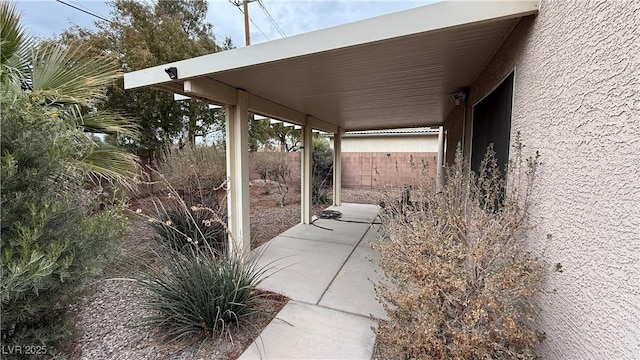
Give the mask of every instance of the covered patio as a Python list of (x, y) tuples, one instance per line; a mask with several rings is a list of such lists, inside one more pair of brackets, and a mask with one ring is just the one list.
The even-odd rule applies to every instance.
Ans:
[(253, 343), (245, 351), (239, 359), (280, 359), (343, 358), (364, 359), (372, 357), (376, 338), (372, 328), (376, 326), (378, 319), (386, 319), (386, 314), (381, 304), (377, 301), (373, 284), (382, 280), (378, 265), (378, 253), (370, 246), (379, 239), (378, 225), (373, 224), (377, 218), (379, 209), (376, 205), (344, 204), (328, 208), (343, 213), (341, 220), (322, 219), (315, 221), (315, 225), (299, 224), (281, 234), (254, 251), (259, 255), (259, 265), (269, 267), (271, 275), (260, 284), (260, 288), (285, 295), (291, 299)]
[[(378, 255), (369, 245), (379, 237), (375, 223), (379, 208), (374, 205), (343, 204), (341, 200), (341, 138), (345, 131), (419, 127), (440, 127), (437, 167), (438, 180), (444, 163), (446, 135), (441, 126), (466, 94), (466, 90), (489, 61), (521, 17), (537, 13), (539, 2), (526, 0), (505, 2), (442, 2), (358, 22), (269, 42), (154, 67), (125, 74), (125, 88), (152, 87), (226, 107), (226, 151), (230, 248), (250, 257), (248, 134), (249, 113), (301, 126), (301, 223), (284, 232), (257, 250), (262, 264), (273, 264), (275, 273), (261, 284), (261, 288), (288, 296), (291, 300), (240, 358), (372, 358), (376, 335), (371, 329), (387, 315), (376, 297), (373, 284), (381, 279), (377, 266)], [(334, 134), (333, 209), (340, 211), (347, 222), (321, 219), (311, 222), (312, 130), (318, 130)]]
[[(228, 207), (231, 248), (245, 254), (250, 253), (249, 214), (248, 112), (302, 126), (301, 197), (301, 225), (311, 224), (311, 151), (312, 129), (334, 133), (334, 205), (341, 205), (341, 137), (344, 131), (433, 126), (441, 126), (458, 101), (451, 95), (463, 92), (487, 63), (521, 17), (537, 13), (540, 2), (527, 0), (503, 2), (442, 2), (379, 17), (287, 38), (162, 65), (125, 74), (125, 89), (151, 87), (203, 100), (226, 108), (226, 124)], [(444, 161), (443, 145), (445, 137), (441, 129), (438, 174)]]

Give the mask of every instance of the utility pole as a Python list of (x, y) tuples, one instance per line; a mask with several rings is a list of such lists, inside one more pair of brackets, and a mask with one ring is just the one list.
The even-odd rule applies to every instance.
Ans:
[(250, 35), (249, 24), (248, 5), (249, 1), (248, 0), (244, 0), (243, 2), (244, 18), (245, 40), (246, 46), (250, 46)]
[(245, 42), (246, 46), (250, 46), (250, 33), (249, 24), (248, 5), (249, 3), (257, 1), (258, 0), (230, 0), (231, 3), (238, 7), (241, 5), (243, 6), (244, 20), (245, 38)]

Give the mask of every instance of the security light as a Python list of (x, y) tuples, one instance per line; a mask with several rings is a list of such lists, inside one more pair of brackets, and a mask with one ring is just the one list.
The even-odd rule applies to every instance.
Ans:
[(460, 104), (460, 102), (465, 100), (466, 98), (466, 93), (463, 91), (459, 91), (451, 95), (451, 100), (456, 106)]
[(178, 78), (178, 72), (176, 67), (168, 67), (170, 68), (166, 68), (164, 71), (169, 75), (170, 79), (174, 80)]

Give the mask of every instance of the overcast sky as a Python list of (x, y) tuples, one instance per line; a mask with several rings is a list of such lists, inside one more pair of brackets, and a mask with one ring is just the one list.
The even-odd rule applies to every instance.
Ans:
[[(267, 10), (285, 34), (289, 36), (368, 18), (425, 5), (435, 0), (390, 1), (386, 0), (367, 1), (361, 0), (309, 0), (303, 1), (281, 0), (261, 0)], [(53, 0), (18, 0), (17, 4), (22, 16), (23, 24), (30, 34), (42, 38), (53, 37), (72, 25), (91, 28), (96, 18)], [(214, 26), (213, 30), (219, 43), (228, 35), (237, 47), (244, 46), (243, 14), (227, 0), (210, 0), (207, 20)], [(249, 6), (249, 14), (257, 26), (250, 24), (252, 44), (277, 39), (281, 37), (261, 8), (259, 2), (251, 2)], [(104, 1), (60, 0), (88, 10), (111, 20), (110, 8)]]

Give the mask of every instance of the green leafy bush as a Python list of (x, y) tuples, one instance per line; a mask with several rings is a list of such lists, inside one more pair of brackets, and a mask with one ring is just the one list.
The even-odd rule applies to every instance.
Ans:
[(255, 260), (247, 263), (240, 257), (232, 256), (219, 256), (206, 246), (202, 248), (191, 248), (191, 251), (181, 253), (170, 251), (160, 254), (165, 267), (161, 269), (153, 268), (139, 281), (149, 292), (143, 306), (153, 311), (154, 315), (142, 319), (141, 326), (160, 327), (165, 330), (164, 337), (169, 341), (193, 340), (200, 338), (229, 334), (231, 327), (243, 326), (243, 321), (249, 316), (255, 313), (255, 306), (262, 298), (255, 291), (256, 287), (262, 280), (266, 270), (256, 266)]
[(533, 329), (534, 307), (530, 299), (540, 291), (543, 274), (543, 263), (528, 251), (526, 231), (529, 227), (529, 210), (532, 186), (539, 163), (537, 156), (523, 160), (518, 139), (514, 158), (508, 170), (509, 186), (507, 186), (490, 149), (477, 176), (468, 172), (459, 150), (455, 163), (447, 169), (446, 183), (439, 190), (432, 186), (425, 186), (413, 191), (411, 198), (401, 202), (387, 201), (388, 204), (399, 204), (397, 209), (385, 209), (383, 223), (388, 237), (380, 242), (381, 264), (388, 282), (382, 283), (376, 289), (391, 319), (377, 328), (379, 348), (381, 358), (488, 359), (501, 358), (535, 358), (534, 346), (541, 341), (541, 336)]
[(2, 185), (0, 189), (0, 246), (1, 260), (0, 299), (2, 303), (0, 334), (3, 355), (23, 357), (29, 354), (6, 354), (17, 346), (39, 346), (48, 353), (42, 356), (54, 356), (72, 339), (74, 326), (67, 316), (69, 306), (116, 255), (117, 243), (127, 229), (127, 221), (114, 194), (102, 191), (102, 185), (134, 188), (135, 157), (120, 148), (109, 146), (89, 134), (96, 133), (136, 136), (136, 124), (114, 113), (98, 110), (98, 103), (104, 99), (104, 88), (122, 76), (116, 63), (106, 57), (90, 56), (84, 47), (69, 48), (50, 42), (38, 43), (24, 34), (15, 5), (3, 1), (0, 5), (0, 156)]
[(70, 164), (70, 159), (76, 159), (90, 150), (90, 142), (85, 141), (85, 135), (73, 125), (47, 113), (47, 108), (34, 105), (28, 95), (3, 82), (0, 99), (1, 143), (1, 240), (2, 278), (0, 282), (0, 296), (2, 303), (2, 316), (1, 335), (3, 345), (43, 345), (51, 348), (64, 346), (72, 337), (73, 327), (66, 317), (67, 307), (92, 279), (114, 256), (117, 242), (126, 231), (127, 220), (118, 208), (104, 206), (99, 189), (87, 186), (85, 173)]
[(333, 154), (328, 142), (325, 138), (315, 137), (313, 139), (313, 157), (312, 180), (312, 200), (313, 204), (325, 204), (330, 202), (332, 195), (333, 173)]

